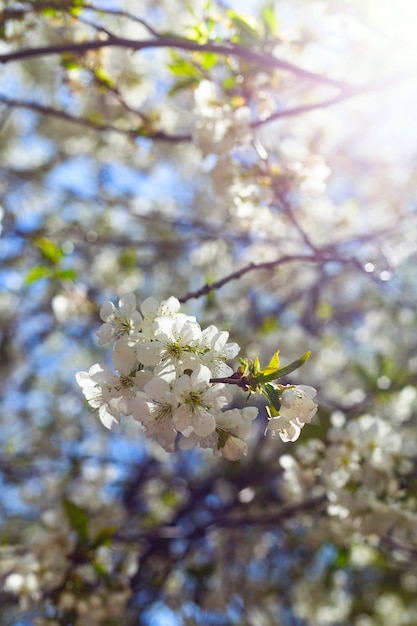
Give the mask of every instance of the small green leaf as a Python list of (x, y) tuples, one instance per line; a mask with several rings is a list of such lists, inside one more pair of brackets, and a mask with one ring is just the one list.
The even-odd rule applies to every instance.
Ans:
[(100, 577), (105, 578), (108, 576), (108, 572), (104, 565), (102, 563), (98, 561), (93, 561), (92, 566), (95, 571)]
[(258, 28), (257, 21), (252, 17), (247, 15), (239, 14), (231, 9), (226, 12), (231, 21), (233, 25), (239, 32), (240, 38), (252, 40), (259, 41), (260, 35)]
[(274, 386), (269, 383), (267, 383), (264, 388), (264, 393), (268, 398), (271, 404), (267, 409), (270, 417), (275, 417), (279, 414), (279, 410), (281, 406), (280, 397), (280, 391)]
[(278, 370), (279, 366), (279, 350), (274, 353), (274, 354), (269, 363), (267, 367), (263, 368), (259, 373), (265, 375), (263, 376), (267, 376), (274, 372)]
[(268, 380), (276, 380), (285, 376), (302, 366), (307, 360), (310, 356), (312, 352), (308, 351), (301, 358), (296, 360), (289, 364), (279, 369), (275, 373), (275, 378), (268, 377)]
[(26, 275), (25, 280), (26, 285), (30, 285), (34, 283), (43, 278), (50, 277), (52, 272), (51, 268), (43, 265), (38, 265), (30, 269)]
[(77, 272), (73, 269), (69, 268), (59, 268), (55, 270), (54, 269), (52, 273), (51, 271), (51, 276), (55, 279), (60, 280), (64, 280), (71, 281), (75, 280), (77, 276)]
[(173, 62), (167, 65), (168, 67), (173, 74), (178, 75), (184, 77), (191, 77), (195, 78), (202, 79), (202, 75), (200, 69), (190, 61), (181, 57), (181, 56), (173, 52)]
[(100, 83), (100, 84), (105, 85), (109, 87), (113, 87), (114, 86), (114, 82), (110, 75), (101, 67), (99, 67), (95, 69), (94, 73), (95, 77)]
[(212, 52), (203, 52), (201, 56), (202, 56), (202, 58), (201, 65), (204, 70), (209, 70), (215, 66), (217, 62), (218, 58), (217, 54), (216, 54)]
[(186, 89), (193, 87), (196, 87), (199, 83), (200, 81), (198, 79), (190, 77), (179, 81), (169, 90), (168, 95), (171, 96), (180, 91)]
[(44, 258), (54, 264), (58, 263), (62, 258), (64, 254), (61, 248), (56, 245), (53, 241), (45, 237), (41, 237), (34, 240), (35, 245), (40, 249)]
[(64, 498), (62, 502), (64, 510), (71, 527), (75, 532), (80, 542), (85, 543), (88, 538), (88, 531), (89, 517), (87, 511), (69, 500)]
[(222, 87), (226, 90), (234, 88), (238, 84), (236, 76), (230, 76), (223, 80)]
[(117, 529), (116, 527), (106, 527), (99, 530), (92, 540), (89, 546), (92, 549), (94, 549), (104, 545), (110, 545), (114, 535)]
[(274, 4), (268, 4), (262, 9), (261, 16), (262, 20), (264, 24), (266, 33), (271, 36), (275, 36), (278, 30), (279, 24), (274, 8)]
[(349, 566), (350, 562), (350, 551), (346, 548), (340, 548), (336, 556), (335, 561), (335, 567), (338, 568), (345, 568)]
[[(251, 388), (255, 388), (257, 385), (276, 380), (285, 376), (302, 366), (312, 353), (307, 351), (302, 357), (283, 367), (269, 373), (264, 373), (264, 370), (261, 371), (256, 375), (252, 378), (251, 384)], [(278, 353), (275, 354), (273, 358), (277, 355)]]
[(178, 497), (175, 491), (171, 490), (166, 490), (168, 491), (163, 492), (161, 496), (161, 500), (164, 505), (170, 508), (172, 508), (176, 505), (178, 501)]
[(81, 69), (82, 67), (75, 59), (74, 55), (70, 53), (63, 53), (61, 56), (61, 61), (64, 68), (68, 70), (75, 69)]
[(57, 9), (53, 8), (43, 8), (40, 13), (45, 16), (49, 17), (49, 16), (53, 17), (54, 16), (57, 14)]

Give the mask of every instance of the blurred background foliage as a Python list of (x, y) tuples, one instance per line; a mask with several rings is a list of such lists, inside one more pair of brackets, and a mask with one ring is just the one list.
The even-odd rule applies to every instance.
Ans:
[[(2, 3), (0, 18), (0, 188), (1, 192), (0, 349), (1, 412), (0, 457), (0, 625), (138, 625), (414, 625), (416, 612), (415, 453), (416, 429), (416, 210), (415, 49), (413, 4), (355, 0), (181, 3), (176, 0), (99, 2), (22, 0)], [(232, 464), (199, 450), (169, 454), (146, 440), (129, 418), (116, 433), (105, 432), (75, 386), (74, 373), (108, 357), (95, 338), (101, 304), (133, 290), (138, 298), (177, 296), (202, 325), (216, 324), (242, 346), (241, 355), (267, 362), (278, 348), (285, 363), (312, 349), (313, 357), (286, 382), (302, 382), (318, 388), (319, 415), (290, 448), (264, 437), (266, 415), (262, 409), (247, 458)], [(336, 469), (350, 463), (335, 444), (339, 432), (370, 413), (407, 440), (407, 470), (402, 470), (403, 455), (398, 449), (369, 485), (349, 482), (349, 493), (378, 502), (387, 524), (366, 523), (371, 505), (332, 510), (329, 465), (337, 457)], [(367, 453), (391, 450), (375, 438)], [(365, 472), (366, 454), (355, 461)]]

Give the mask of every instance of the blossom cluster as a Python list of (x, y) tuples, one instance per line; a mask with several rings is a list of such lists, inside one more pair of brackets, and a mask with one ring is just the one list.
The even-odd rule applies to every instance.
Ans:
[[(152, 297), (145, 300), (137, 311), (135, 294), (129, 293), (120, 299), (118, 308), (111, 302), (106, 302), (99, 313), (103, 322), (97, 333), (100, 344), (113, 343), (112, 363), (114, 372), (107, 365), (94, 364), (88, 372), (78, 372), (76, 378), (90, 406), (98, 410), (99, 418), (107, 429), (120, 422), (121, 417), (130, 415), (139, 423), (147, 438), (156, 439), (166, 451), (172, 452), (175, 447), (185, 450), (197, 447), (212, 449), (215, 455), (231, 460), (237, 460), (247, 453), (247, 443), (258, 409), (254, 407), (230, 408), (232, 397), (227, 384), (235, 384), (252, 393), (263, 393), (271, 399), (271, 388), (278, 389), (266, 431), (278, 432), (283, 442), (296, 441), (304, 424), (310, 422), (318, 407), (313, 400), (317, 390), (308, 386), (286, 386), (269, 384), (269, 394), (262, 384), (264, 373), (251, 365), (245, 377), (244, 368), (236, 372), (226, 363), (237, 356), (240, 349), (237, 344), (228, 342), (229, 334), (212, 325), (202, 329), (194, 317), (180, 312), (180, 302), (173, 296), (161, 302)], [(267, 369), (268, 374), (266, 380), (270, 380), (270, 365)]]
[(122, 415), (131, 415), (141, 426), (147, 438), (155, 438), (166, 451), (173, 451), (176, 445), (181, 449), (199, 447), (212, 449), (215, 455), (235, 461), (247, 452), (246, 440), (258, 411), (255, 407), (227, 408), (233, 398), (224, 382), (212, 382), (232, 376), (234, 370), (225, 362), (238, 355), (239, 345), (227, 342), (229, 335), (212, 325), (202, 330), (194, 317), (180, 313), (180, 302), (173, 296), (159, 303), (155, 298), (147, 298), (137, 311), (135, 297), (131, 292), (120, 299), (118, 309), (112, 302), (106, 302), (99, 311), (103, 322), (97, 333), (100, 344), (114, 342), (112, 360), (115, 372), (105, 365), (94, 364), (88, 372), (78, 372), (76, 378), (89, 404), (98, 411), (101, 422), (108, 428), (119, 422)]
[[(43, 511), (40, 518), (41, 524), (37, 529), (32, 529), (25, 554), (11, 546), (0, 561), (0, 578), (3, 584), (3, 591), (19, 597), (19, 607), (21, 611), (29, 611), (47, 597), (53, 597), (60, 615), (71, 614), (77, 626), (100, 626), (107, 620), (119, 618), (130, 597), (129, 578), (137, 571), (136, 554), (128, 546), (114, 545), (110, 546), (106, 540), (108, 529), (100, 520), (95, 519), (91, 526), (97, 525), (98, 529), (91, 538), (91, 542), (84, 545), (86, 553), (77, 541), (77, 534), (74, 530), (78, 522), (71, 524), (60, 507)], [(38, 616), (33, 623), (37, 626), (58, 626), (68, 620), (54, 621), (51, 616), (48, 620)], [(104, 519), (115, 521), (118, 510), (113, 518), (114, 506), (111, 512), (106, 508)], [(76, 515), (82, 515), (87, 509), (78, 508)], [(79, 588), (82, 583), (84, 592), (79, 594)], [(89, 510), (90, 521), (93, 517), (93, 512)], [(111, 587), (105, 584), (111, 579)]]
[(312, 439), (305, 446), (297, 448), (295, 455), (282, 455), (279, 460), (283, 470), (283, 492), (289, 501), (298, 501), (307, 492), (315, 496), (325, 495), (329, 517), (341, 521), (340, 532), (344, 540), (347, 530), (368, 537), (384, 536), (388, 533), (393, 541), (414, 543), (417, 539), (417, 518), (413, 488), (416, 471), (417, 445), (411, 431), (398, 427), (396, 414), (393, 418), (364, 414), (347, 422), (343, 412), (337, 411), (331, 417), (332, 425), (327, 432), (327, 441)]

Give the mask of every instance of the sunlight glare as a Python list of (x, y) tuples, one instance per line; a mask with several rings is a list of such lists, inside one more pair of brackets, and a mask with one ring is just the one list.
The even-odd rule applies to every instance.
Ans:
[(398, 68), (403, 68), (412, 64), (417, 64), (417, 39), (416, 35), (417, 25), (417, 0), (397, 0), (394, 2), (391, 0), (373, 0), (369, 6), (369, 16), (374, 29), (377, 35), (383, 38), (390, 47), (388, 54)]

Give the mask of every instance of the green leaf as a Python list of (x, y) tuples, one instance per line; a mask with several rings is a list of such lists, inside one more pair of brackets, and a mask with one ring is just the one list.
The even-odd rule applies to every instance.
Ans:
[(99, 67), (95, 69), (94, 74), (98, 82), (109, 87), (113, 87), (114, 86), (114, 82), (110, 75), (109, 75), (103, 68)]
[(261, 16), (263, 23), (265, 27), (266, 34), (271, 36), (275, 36), (278, 30), (279, 24), (274, 8), (274, 4), (268, 4), (263, 8), (261, 12)]
[(201, 56), (202, 58), (201, 65), (204, 70), (209, 70), (216, 65), (218, 59), (218, 55), (216, 53), (210, 52), (203, 52)]
[(274, 353), (274, 354), (269, 363), (267, 367), (263, 368), (259, 373), (265, 375), (263, 376), (267, 376), (274, 372), (278, 370), (279, 366), (279, 350)]
[[(251, 382), (251, 387), (278, 379), (283, 377), (302, 366), (312, 353), (307, 351), (302, 357), (283, 367), (269, 373), (263, 373), (264, 371), (260, 371), (258, 375), (254, 376)], [(278, 353), (275, 353), (274, 358)]]
[(80, 542), (85, 543), (88, 539), (88, 531), (89, 517), (87, 511), (69, 500), (64, 498), (62, 502), (64, 510), (71, 527), (75, 532)]
[(164, 505), (170, 508), (172, 508), (177, 504), (178, 500), (178, 496), (176, 492), (172, 490), (168, 490), (164, 492), (163, 492), (161, 496), (161, 500)]
[(30, 285), (34, 283), (43, 278), (50, 277), (52, 272), (51, 268), (43, 265), (38, 265), (40, 266), (35, 266), (29, 270), (25, 277), (25, 281), (26, 285)]
[(99, 530), (92, 540), (89, 546), (92, 549), (94, 549), (104, 545), (110, 545), (114, 535), (117, 530), (117, 527), (106, 527)]
[(234, 11), (230, 9), (226, 12), (231, 21), (233, 25), (238, 31), (242, 39), (247, 39), (252, 40), (259, 41), (260, 35), (257, 22), (253, 17), (247, 15), (239, 14)]
[(203, 78), (200, 69), (188, 60), (183, 58), (179, 55), (173, 52), (173, 62), (167, 65), (168, 67), (173, 74), (178, 75), (184, 77), (191, 77), (201, 79)]
[(268, 398), (272, 406), (267, 407), (268, 413), (271, 417), (275, 417), (279, 414), (279, 410), (281, 406), (280, 397), (280, 390), (275, 387), (269, 383), (267, 383), (264, 388), (264, 393)]
[(99, 576), (106, 579), (109, 573), (105, 566), (102, 563), (98, 561), (93, 561), (92, 566), (95, 571)]
[(53, 241), (45, 237), (41, 237), (34, 240), (35, 245), (40, 249), (44, 258), (54, 264), (56, 264), (63, 258), (64, 254), (61, 248), (56, 245)]
[(171, 96), (180, 91), (186, 89), (197, 86), (199, 84), (200, 80), (190, 77), (191, 78), (186, 78), (177, 82), (168, 92), (169, 96)]
[(226, 90), (234, 88), (238, 84), (237, 77), (235, 76), (230, 76), (223, 80), (222, 87)]
[(51, 273), (51, 275), (54, 279), (71, 281), (75, 280), (77, 276), (77, 272), (73, 269), (69, 268), (58, 268)]
[(338, 568), (345, 568), (349, 566), (350, 562), (350, 551), (346, 548), (340, 548), (337, 555), (336, 554), (335, 563), (335, 567)]
[(268, 380), (275, 380), (283, 377), (302, 366), (307, 360), (310, 356), (312, 352), (308, 351), (302, 357), (279, 369), (275, 373), (275, 378), (268, 377)]
[(81, 69), (82, 67), (78, 61), (76, 61), (74, 56), (70, 53), (63, 53), (60, 58), (61, 58), (61, 62), (64, 68), (68, 70), (75, 69)]
[(55, 8), (43, 8), (40, 13), (45, 16), (49, 17), (50, 16), (52, 17), (56, 15), (57, 13), (57, 9)]

